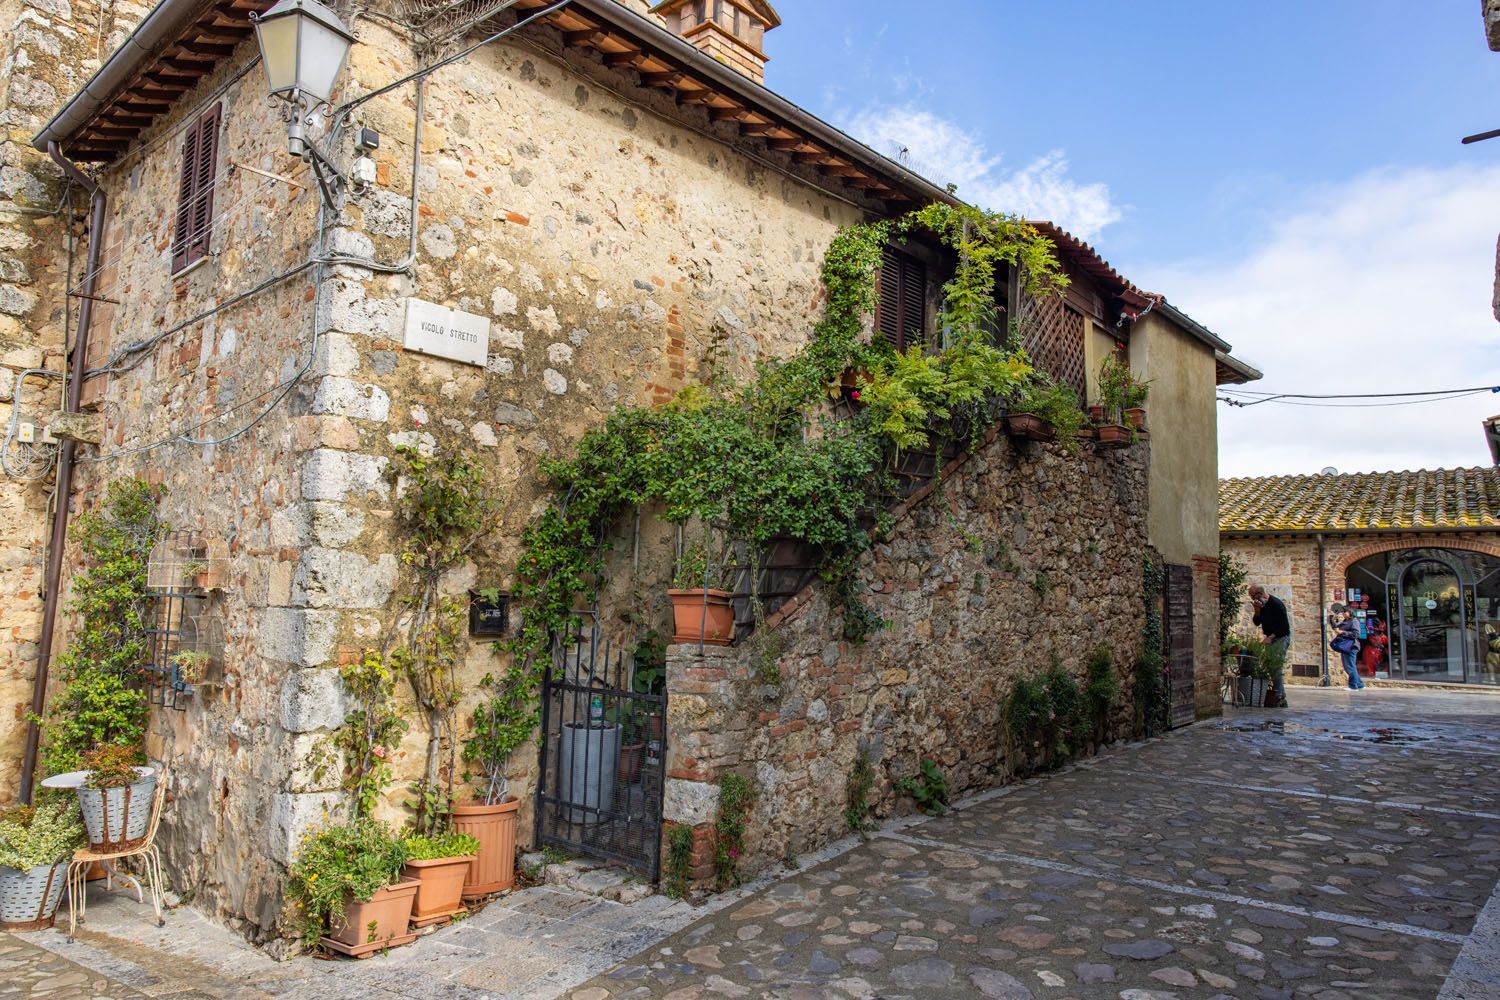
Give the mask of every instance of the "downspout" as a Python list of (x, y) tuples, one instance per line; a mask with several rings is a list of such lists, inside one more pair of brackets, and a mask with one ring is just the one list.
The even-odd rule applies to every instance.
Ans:
[[(45, 709), (47, 684), (59, 599), (62, 559), (67, 530), (72, 477), (77, 442), (65, 437), (60, 448), (57, 470), (54, 511), (48, 547), (43, 618), (31, 702), (31, 719), (27, 726), (18, 798), (25, 805), (31, 801), (37, 762), (40, 732), (36, 721)], [(84, 280), (81, 287), (78, 322), (64, 407), (66, 413), (79, 413), (86, 365), (90, 329), (106, 220), (107, 199), (104, 190), (63, 155), (56, 141), (48, 141), (48, 154), (70, 179), (91, 193), (91, 217)]]
[(1320, 532), (1316, 536), (1318, 551), (1318, 600), (1320, 627), (1321, 670), (1319, 686), (1326, 687), (1331, 686), (1328, 652), (1328, 616), (1323, 610), (1324, 595), (1328, 592), (1326, 584), (1326, 548), (1324, 535)]

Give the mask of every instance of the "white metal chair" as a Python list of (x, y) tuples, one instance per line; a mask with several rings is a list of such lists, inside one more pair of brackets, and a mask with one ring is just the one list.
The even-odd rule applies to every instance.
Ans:
[[(164, 764), (158, 775), (147, 832), (144, 839), (135, 846), (117, 852), (95, 852), (86, 846), (77, 850), (69, 864), (67, 879), (69, 902), (69, 922), (68, 941), (73, 941), (77, 924), (84, 922), (86, 908), (87, 874), (95, 864), (103, 865), (108, 875), (107, 888), (111, 888), (114, 877), (134, 885), (139, 902), (144, 902), (145, 890), (150, 891), (158, 926), (163, 926), (163, 874), (159, 852), (154, 843), (161, 816), (169, 772)], [(139, 857), (141, 872), (137, 875), (119, 871), (114, 862)]]

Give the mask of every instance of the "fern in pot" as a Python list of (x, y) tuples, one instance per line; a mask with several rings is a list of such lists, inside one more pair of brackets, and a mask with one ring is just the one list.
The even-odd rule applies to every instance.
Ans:
[(7, 930), (34, 930), (51, 926), (65, 885), (68, 861), (84, 839), (76, 804), (66, 799), (55, 799), (36, 806), (16, 806), (0, 814), (0, 928)]

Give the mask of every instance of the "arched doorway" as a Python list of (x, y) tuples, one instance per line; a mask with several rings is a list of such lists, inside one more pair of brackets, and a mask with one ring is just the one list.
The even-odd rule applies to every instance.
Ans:
[(1500, 683), (1500, 559), (1481, 552), (1432, 548), (1385, 551), (1359, 560), (1348, 568), (1347, 591), (1360, 597), (1354, 605), (1364, 644), (1361, 663), (1375, 677), (1447, 683)]

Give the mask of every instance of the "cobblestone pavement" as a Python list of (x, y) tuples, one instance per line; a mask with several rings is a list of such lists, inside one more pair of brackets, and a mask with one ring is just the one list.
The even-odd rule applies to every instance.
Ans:
[(423, 1000), (672, 998), (999, 998), (1156, 1000), (1226, 998), (1498, 1000), (1500, 986), (1500, 695), (1295, 689), (1291, 711), (1244, 711), (1144, 744), (1119, 748), (1058, 774), (972, 798), (946, 817), (891, 824), (867, 841), (835, 844), (784, 872), (698, 908), (657, 897), (626, 905), (543, 886), (504, 896), (474, 917), (368, 962), (274, 961), (187, 907), (174, 910), (160, 929), (130, 894), (91, 893), (88, 923), (71, 945), (60, 930), (0, 936), (0, 1000), (10, 997)]
[(1344, 692), (1296, 689), (1291, 712), (1247, 711), (1156, 741), (1115, 751), (1062, 773), (975, 799), (946, 817), (880, 833), (862, 845), (699, 922), (571, 993), (576, 1000), (636, 997), (852, 997), (1120, 998), (1126, 1000), (1185, 998), (1500, 998), (1496, 881), (1500, 873), (1500, 697), (1400, 692), (1357, 699)]

